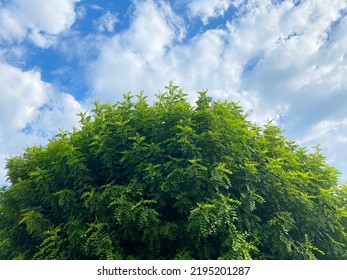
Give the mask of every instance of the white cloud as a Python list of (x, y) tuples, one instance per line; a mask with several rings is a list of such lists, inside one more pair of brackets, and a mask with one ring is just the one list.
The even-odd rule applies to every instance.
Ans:
[(193, 0), (188, 3), (188, 8), (193, 17), (200, 17), (203, 23), (203, 24), (207, 24), (210, 18), (219, 17), (219, 16), (223, 16), (225, 12), (229, 9), (229, 7), (233, 5), (237, 8), (242, 2), (242, 0)]
[[(288, 110), (288, 106), (283, 106), (282, 101), (292, 102), (288, 96), (289, 92), (301, 90), (307, 84), (313, 84), (325, 75), (333, 75), (336, 71), (335, 61), (332, 65), (327, 64), (324, 58), (328, 52), (323, 48), (326, 39), (324, 39), (332, 24), (339, 19), (339, 11), (345, 7), (344, 1), (336, 1), (331, 5), (323, 1), (309, 2), (296, 6), (290, 0), (273, 6), (270, 1), (249, 1), (241, 9), (248, 11), (234, 21), (229, 23), (226, 29), (209, 30), (198, 35), (186, 44), (176, 44), (177, 31), (164, 16), (164, 12), (150, 1), (138, 4), (134, 20), (128, 30), (102, 42), (98, 59), (91, 64), (91, 79), (98, 94), (116, 92), (118, 88), (124, 91), (142, 82), (146, 88), (146, 80), (155, 80), (165, 83), (167, 79), (176, 79), (192, 86), (223, 92), (226, 97), (231, 92), (250, 92), (254, 95), (267, 91), (262, 97), (266, 101), (279, 102), (274, 106), (272, 102), (268, 108), (278, 106), (284, 109), (285, 114)], [(278, 89), (284, 90), (285, 95), (275, 94)], [(343, 77), (343, 67), (340, 67), (338, 76)], [(340, 54), (344, 43), (337, 52)], [(346, 36), (340, 36), (339, 41)]]
[(6, 42), (20, 42), (24, 39), (26, 35), (37, 45), (41, 47), (47, 47), (53, 43), (56, 35), (68, 30), (75, 20), (74, 4), (80, 0), (52, 0), (48, 1), (44, 0), (14, 0), (4, 7), (0, 7), (0, 23), (1, 25), (0, 38)]
[[(282, 103), (289, 103), (291, 107), (298, 107), (298, 101), (308, 106), (312, 100), (326, 102), (327, 97), (332, 103), (334, 96), (346, 86), (337, 80), (345, 71), (345, 63), (338, 58), (328, 57), (332, 50), (331, 46), (338, 42), (345, 37), (326, 39), (327, 32), (334, 33), (334, 25), (339, 18), (339, 11), (347, 6), (344, 1), (334, 1), (335, 6), (322, 1), (314, 1), (315, 5), (307, 1), (297, 7), (289, 6), (281, 13), (276, 10), (265, 12), (263, 19), (257, 16), (253, 19), (254, 27), (250, 30), (254, 30), (256, 26), (262, 30), (266, 26), (270, 29), (252, 44), (256, 50), (249, 58), (256, 57), (256, 51), (260, 52), (261, 59), (249, 73), (245, 74), (247, 85), (262, 92), (262, 100), (269, 106)], [(330, 117), (320, 110), (316, 117), (321, 118)], [(270, 23), (266, 18), (274, 19), (277, 14), (278, 18)], [(241, 36), (245, 34), (241, 29), (237, 29)], [(307, 115), (306, 111), (297, 112), (296, 113)], [(343, 51), (339, 49), (340, 56)], [(304, 125), (309, 124), (304, 120)], [(280, 39), (276, 41), (276, 36)], [(315, 118), (315, 122), (320, 120)]]
[(100, 6), (95, 4), (91, 4), (93, 5), (90, 5), (90, 9), (91, 8), (94, 10), (98, 11), (102, 11), (104, 9)]
[(0, 38), (8, 42), (18, 41), (22, 39), (25, 35), (25, 32), (19, 23), (14, 17), (10, 10), (3, 8), (0, 7)]
[(99, 19), (94, 22), (98, 31), (101, 32), (107, 32), (111, 33), (114, 31), (114, 27), (118, 20), (117, 16), (109, 11), (106, 11)]
[[(340, 120), (324, 120), (318, 123), (312, 127), (309, 134), (301, 141), (302, 143), (313, 142), (318, 139), (326, 138), (328, 136), (331, 138), (329, 135), (335, 134), (336, 132), (338, 133), (342, 131), (347, 131), (347, 118)], [(345, 138), (341, 136), (337, 137), (340, 138), (343, 143)]]
[[(181, 40), (185, 31), (182, 25), (180, 18), (173, 13), (169, 6), (162, 2), (145, 1), (136, 3), (135, 17), (129, 29), (110, 38), (105, 38), (104, 42), (100, 42), (100, 52), (97, 60), (90, 64), (89, 71), (89, 76), (95, 94), (103, 100), (115, 100), (120, 97), (126, 91), (131, 90), (137, 92), (144, 88), (150, 89), (160, 84), (170, 71), (170, 65), (165, 66), (164, 58), (168, 47), (173, 43)], [(156, 90), (161, 89), (161, 85)]]
[(21, 154), (23, 148), (34, 145), (42, 144), (46, 143), (48, 138), (54, 136), (57, 132), (59, 128), (70, 129), (73, 124), (77, 125), (77, 113), (83, 110), (82, 106), (70, 95), (57, 92), (51, 84), (43, 82), (41, 79), (40, 73), (34, 70), (30, 71), (24, 71), (4, 63), (0, 63), (0, 85), (1, 97), (0, 110), (1, 114), (0, 125), (0, 184), (4, 182), (4, 177), (5, 157)]
[(2, 129), (2, 131), (8, 131), (6, 130), (14, 131), (21, 128), (34, 117), (35, 108), (42, 106), (47, 100), (48, 93), (52, 91), (48, 84), (42, 83), (38, 72), (34, 71), (27, 72), (23, 72), (16, 68), (5, 64), (0, 64), (0, 74), (1, 96), (2, 102), (0, 103), (2, 115), (2, 126), (6, 126), (6, 129)]

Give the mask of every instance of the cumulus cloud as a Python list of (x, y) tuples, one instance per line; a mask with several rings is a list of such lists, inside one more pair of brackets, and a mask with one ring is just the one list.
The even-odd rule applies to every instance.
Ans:
[(0, 125), (0, 183), (4, 182), (5, 172), (5, 157), (16, 155), (21, 153), (23, 148), (34, 145), (45, 144), (49, 137), (53, 137), (57, 132), (59, 128), (70, 129), (73, 124), (77, 124), (77, 113), (84, 110), (82, 107), (71, 95), (57, 92), (51, 84), (43, 82), (39, 72), (34, 70), (30, 71), (24, 71), (4, 63), (0, 63), (0, 87), (1, 95), (0, 110), (1, 114)]
[(30, 121), (33, 117), (35, 108), (42, 106), (47, 100), (48, 94), (51, 90), (47, 84), (41, 82), (40, 75), (37, 71), (23, 72), (16, 68), (6, 64), (0, 64), (0, 72), (1, 98), (2, 102), (0, 103), (2, 115), (2, 126), (6, 126), (6, 129), (1, 129), (6, 131), (7, 130), (14, 131), (23, 127), (27, 121)]
[(10, 43), (17, 42), (21, 42), (27, 36), (37, 45), (40, 47), (47, 47), (53, 43), (56, 36), (57, 35), (69, 29), (75, 20), (74, 4), (79, 0), (52, 0), (48, 1), (44, 0), (14, 0), (5, 5), (0, 8), (0, 21), (1, 27), (0, 36), (0, 40)]

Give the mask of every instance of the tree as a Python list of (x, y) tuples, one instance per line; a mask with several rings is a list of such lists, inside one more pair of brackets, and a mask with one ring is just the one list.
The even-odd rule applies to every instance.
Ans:
[(194, 106), (188, 102), (183, 90), (171, 83), (165, 93), (159, 94), (151, 106), (141, 92), (135, 99), (129, 93), (124, 95), (124, 100), (113, 105), (96, 103), (91, 115), (80, 114), (81, 127), (70, 132), (62, 131), (45, 146), (27, 148), (23, 155), (10, 158), (7, 163), (10, 188), (2, 188), (0, 195), (0, 259), (347, 259), (347, 185), (337, 183), (338, 170), (326, 163), (318, 148), (312, 153), (285, 138), (281, 130), (269, 123), (261, 127), (249, 122), (238, 103), (226, 101), (212, 101), (205, 92), (199, 92), (199, 98)]

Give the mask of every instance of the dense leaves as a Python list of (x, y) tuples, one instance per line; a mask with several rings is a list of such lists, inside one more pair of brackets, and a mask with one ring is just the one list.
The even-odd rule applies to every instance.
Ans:
[(260, 127), (248, 121), (237, 103), (222, 101), (212, 102), (205, 92), (200, 92), (195, 106), (191, 105), (180, 88), (170, 84), (151, 106), (141, 92), (136, 98), (127, 93), (122, 101), (114, 105), (96, 103), (91, 115), (81, 114), (81, 128), (70, 132), (62, 131), (45, 146), (27, 148), (23, 155), (10, 158), (7, 163), (10, 186), (0, 191), (0, 259), (7, 259), (347, 259), (347, 187), (337, 181), (338, 171), (326, 163), (318, 148), (312, 153), (285, 138), (280, 129), (270, 124)]

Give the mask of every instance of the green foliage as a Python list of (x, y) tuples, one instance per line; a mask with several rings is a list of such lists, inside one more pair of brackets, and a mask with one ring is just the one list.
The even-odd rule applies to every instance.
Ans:
[(23, 155), (10, 158), (7, 163), (8, 176), (11, 186), (0, 190), (0, 259), (347, 259), (347, 186), (337, 182), (338, 171), (326, 163), (318, 148), (312, 153), (285, 138), (281, 130), (269, 123), (262, 127), (249, 122), (237, 103), (225, 101), (214, 101), (204, 92), (199, 92), (199, 98), (194, 106), (187, 101), (187, 95), (178, 87), (170, 83), (151, 106), (142, 92), (135, 97), (127, 93), (122, 101), (113, 105), (96, 103), (91, 115), (83, 112), (80, 116), (81, 128), (70, 132), (62, 131), (45, 146), (27, 148)]

